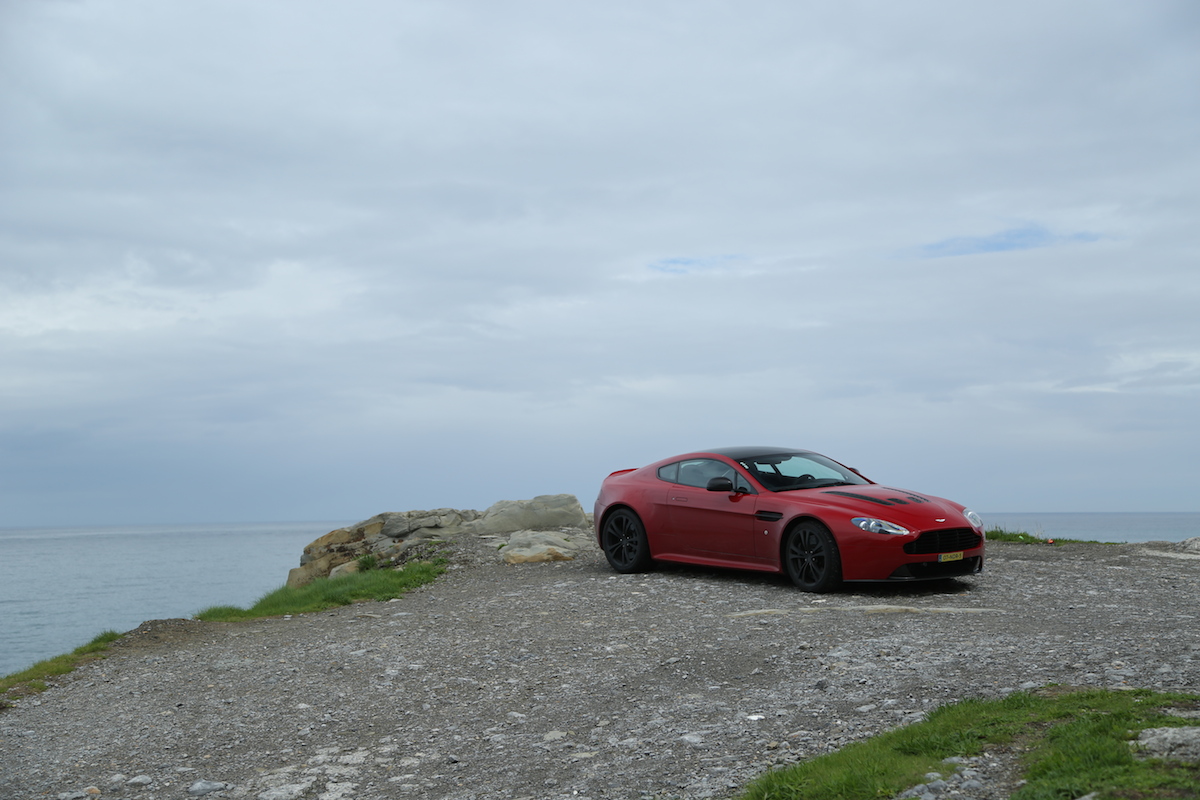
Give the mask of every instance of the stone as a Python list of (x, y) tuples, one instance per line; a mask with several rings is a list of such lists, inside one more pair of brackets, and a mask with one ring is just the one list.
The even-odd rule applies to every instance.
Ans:
[(1200, 537), (1191, 537), (1193, 538), (1186, 539), (1179, 543), (1179, 550), (1188, 553), (1193, 553), (1200, 554)]
[(225, 789), (229, 786), (222, 782), (211, 781), (207, 780), (198, 780), (191, 784), (187, 791), (190, 796), (200, 796)]
[(327, 577), (332, 569), (339, 565), (353, 560), (354, 556), (333, 553), (329, 553), (289, 571), (287, 585), (291, 587), (305, 586), (318, 578)]
[(357, 560), (353, 560), (338, 565), (330, 570), (329, 577), (334, 578), (345, 575), (356, 574), (359, 570), (359, 566)]
[[(354, 529), (342, 528), (330, 532), (318, 538), (304, 548), (304, 554), (313, 558), (318, 557), (311, 554), (330, 550), (335, 546), (355, 543), (363, 540), (365, 536), (362, 528)], [(305, 562), (302, 556), (302, 564)]]
[(544, 531), (518, 531), (512, 535), (506, 547), (500, 551), (505, 562), (511, 564), (572, 560), (580, 548), (579, 545), (560, 535)]
[(1200, 727), (1166, 727), (1146, 729), (1139, 734), (1137, 745), (1141, 756), (1193, 763), (1200, 763)]
[(432, 510), (416, 510), (404, 512), (386, 512), (378, 516), (383, 522), (381, 534), (393, 540), (402, 540), (421, 532), (433, 532), (459, 529), (481, 516), (478, 511), (441, 508)]
[(256, 796), (258, 800), (296, 800), (302, 796), (312, 784), (315, 780), (311, 779), (304, 783), (287, 784), (271, 788), (261, 792)]
[(471, 529), (478, 534), (507, 533), (526, 530), (550, 530), (560, 528), (588, 528), (587, 518), (580, 503), (572, 494), (554, 495), (541, 495), (530, 500), (497, 502), (487, 509), (481, 518), (471, 524)]

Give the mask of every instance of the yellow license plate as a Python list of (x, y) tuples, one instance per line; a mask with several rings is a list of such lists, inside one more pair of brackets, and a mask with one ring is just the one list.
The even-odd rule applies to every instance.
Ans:
[(940, 554), (938, 558), (938, 562), (949, 562), (962, 560), (964, 556), (964, 552), (955, 552), (953, 553), (948, 553)]

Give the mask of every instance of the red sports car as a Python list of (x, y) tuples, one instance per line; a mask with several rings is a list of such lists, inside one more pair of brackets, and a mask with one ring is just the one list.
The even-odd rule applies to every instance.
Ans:
[(785, 573), (802, 591), (828, 592), (844, 581), (908, 581), (978, 574), (984, 566), (984, 525), (979, 515), (949, 500), (881, 486), (829, 458), (810, 451), (767, 447), (736, 447), (696, 452), (665, 459), (644, 467), (617, 471), (605, 478), (595, 505), (596, 536), (612, 568), (621, 573), (646, 571), (657, 560)]

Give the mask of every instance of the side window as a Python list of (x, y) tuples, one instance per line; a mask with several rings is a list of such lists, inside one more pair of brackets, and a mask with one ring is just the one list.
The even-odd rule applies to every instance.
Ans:
[(679, 466), (678, 462), (659, 468), (657, 472), (658, 478), (665, 481), (673, 483), (678, 483), (677, 478)]
[(715, 477), (727, 477), (734, 481), (739, 479), (737, 472), (733, 467), (721, 462), (710, 459), (693, 459), (678, 463), (679, 470), (677, 482), (683, 485), (700, 488), (706, 488), (709, 481)]

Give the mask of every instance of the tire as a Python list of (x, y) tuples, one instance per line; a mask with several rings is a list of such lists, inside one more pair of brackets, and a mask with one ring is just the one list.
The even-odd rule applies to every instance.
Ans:
[(602, 548), (611, 567), (619, 573), (627, 574), (647, 571), (651, 564), (650, 549), (642, 522), (632, 510), (622, 508), (614, 511), (606, 518), (602, 530), (601, 540)]
[(825, 527), (815, 521), (800, 521), (790, 530), (785, 540), (782, 552), (783, 567), (787, 575), (796, 586), (806, 592), (822, 593), (831, 591), (840, 586), (842, 579), (840, 556), (835, 540)]

